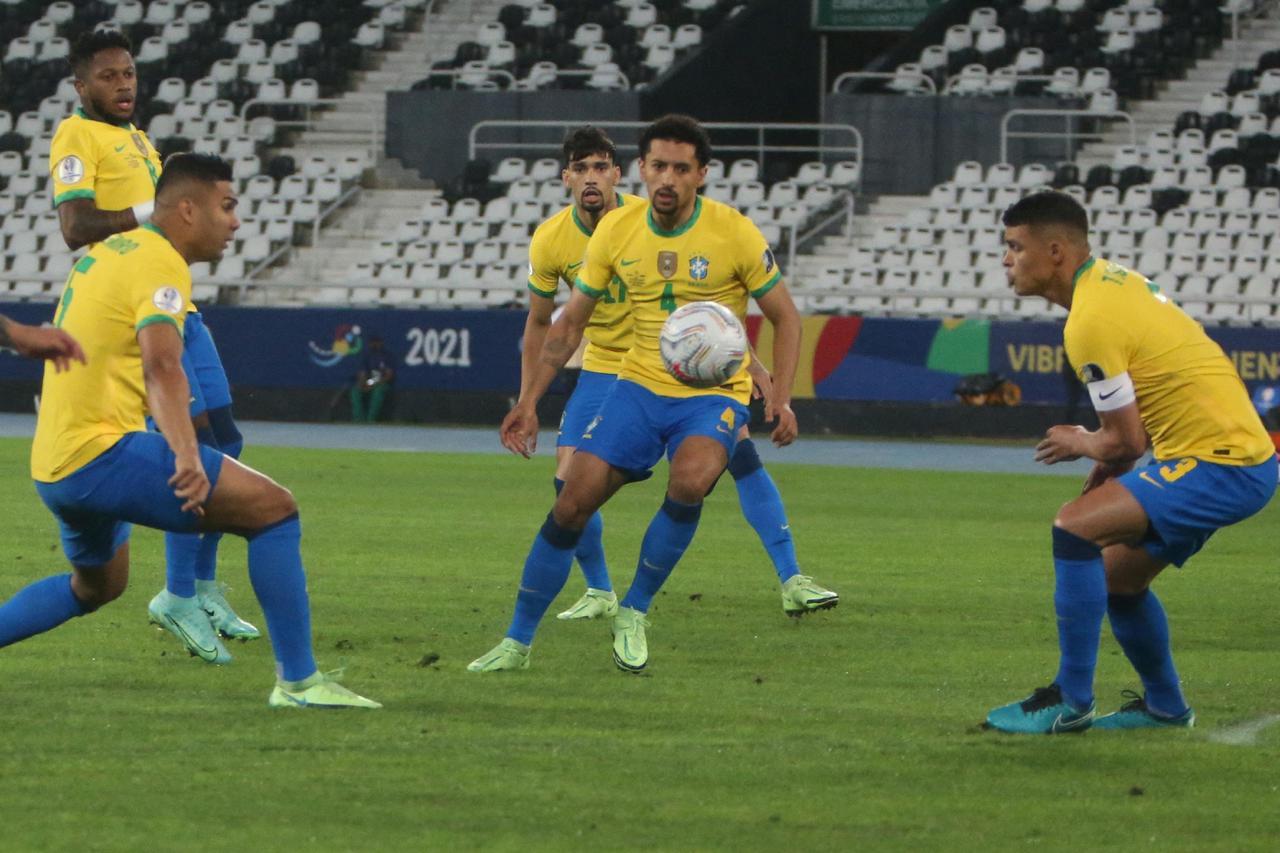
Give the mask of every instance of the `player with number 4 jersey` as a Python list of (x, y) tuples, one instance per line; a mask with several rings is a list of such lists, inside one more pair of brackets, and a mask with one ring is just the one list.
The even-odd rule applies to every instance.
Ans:
[[(1169, 563), (1181, 567), (1217, 530), (1248, 518), (1266, 506), (1278, 485), (1275, 449), (1231, 361), (1203, 329), (1142, 275), (1090, 253), (1087, 211), (1067, 194), (1049, 191), (1029, 195), (1005, 211), (1006, 267), (1013, 290), (1020, 296), (1041, 296), (1069, 311), (1064, 333), (1066, 354), (1090, 394), (1102, 426), (1096, 432), (1066, 425), (1050, 428), (1035, 454), (1045, 465), (1086, 457), (1096, 461), (1081, 495), (1059, 510), (1052, 529), (1060, 660), (1055, 680), (1024, 699), (990, 711), (987, 726), (1012, 733), (1076, 732), (1087, 729), (1188, 728), (1196, 717), (1185, 701), (1171, 655), (1167, 617), (1150, 584)], [(1145, 691), (1112, 713), (1097, 718), (1092, 687), (1103, 614), (1109, 618), (1114, 635), (1140, 678)], [(1150, 464), (1133, 469), (1149, 444), (1154, 458)]]

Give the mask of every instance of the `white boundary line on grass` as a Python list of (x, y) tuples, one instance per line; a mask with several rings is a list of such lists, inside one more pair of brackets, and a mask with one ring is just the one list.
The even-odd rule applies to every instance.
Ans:
[(1280, 722), (1280, 714), (1270, 714), (1208, 733), (1208, 739), (1214, 742), (1230, 745), (1245, 746), (1255, 745), (1261, 732), (1265, 729)]

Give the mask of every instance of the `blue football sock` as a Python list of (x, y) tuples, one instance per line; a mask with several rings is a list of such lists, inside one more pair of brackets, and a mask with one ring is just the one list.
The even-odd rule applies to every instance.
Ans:
[(758, 535), (770, 558), (780, 581), (784, 582), (800, 572), (790, 528), (781, 497), (769, 473), (764, 469), (753, 442), (745, 438), (737, 444), (727, 469), (735, 482), (743, 515)]
[(300, 553), (301, 526), (298, 515), (294, 514), (248, 537), (248, 570), (251, 583), (266, 620), (270, 639), (277, 664), (277, 676), (288, 681), (300, 681), (315, 673), (317, 668), (312, 649), (310, 615), (305, 576)]
[[(607, 568), (602, 540), (603, 524), (602, 515), (598, 510), (588, 520), (576, 547), (574, 553), (589, 588), (607, 591), (613, 591)], [(554, 482), (557, 496), (563, 490), (564, 480), (556, 478)]]
[(172, 595), (190, 599), (195, 594), (195, 583), (198, 559), (202, 548), (201, 535), (194, 533), (182, 533), (166, 532), (164, 536), (166, 559), (166, 587)]
[(1107, 611), (1114, 636), (1140, 677), (1144, 687), (1148, 706), (1158, 713), (1178, 717), (1188, 709), (1180, 688), (1179, 679), (1172, 659), (1167, 618), (1163, 607), (1155, 593), (1148, 589), (1136, 595), (1109, 595)]
[(702, 503), (690, 505), (677, 502), (667, 497), (649, 526), (642, 542), (636, 574), (621, 604), (641, 612), (647, 612), (655, 595), (669, 576), (690, 543), (696, 531)]
[(1101, 549), (1097, 545), (1055, 526), (1053, 530), (1053, 551), (1056, 581), (1054, 599), (1058, 628), (1060, 651), (1060, 667), (1055, 680), (1068, 703), (1078, 709), (1088, 708), (1093, 700), (1093, 681), (1098, 651), (1102, 619), (1107, 607), (1106, 579)]
[(223, 534), (218, 532), (210, 532), (200, 535), (200, 545), (194, 567), (194, 576), (196, 581), (214, 581), (216, 576), (216, 563), (219, 544)]
[(72, 575), (68, 573), (44, 578), (32, 583), (20, 590), (0, 607), (0, 647), (7, 646), (29, 637), (49, 630), (75, 617), (91, 612), (73, 593), (71, 587)]
[(525, 562), (512, 621), (506, 636), (526, 645), (530, 645), (540, 621), (550, 604), (562, 589), (569, 575), (575, 547), (582, 532), (560, 527), (550, 512), (533, 543)]

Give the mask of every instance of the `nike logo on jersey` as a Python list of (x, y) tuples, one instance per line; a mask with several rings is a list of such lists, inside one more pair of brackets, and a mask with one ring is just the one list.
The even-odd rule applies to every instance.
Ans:
[(632, 265), (638, 262), (641, 259), (622, 259), (621, 262), (621, 266), (625, 266), (624, 267)]
[(122, 144), (123, 145), (116, 146), (115, 149), (116, 152), (119, 153), (123, 152), (127, 146)]
[(1117, 388), (1108, 393), (1099, 393), (1099, 400), (1106, 400), (1115, 395), (1121, 389)]
[(566, 264), (566, 270), (571, 271), (581, 266), (582, 265), (582, 261)]

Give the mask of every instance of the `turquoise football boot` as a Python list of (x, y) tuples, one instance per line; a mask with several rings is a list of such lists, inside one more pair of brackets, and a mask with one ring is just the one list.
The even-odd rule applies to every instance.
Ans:
[(1193, 728), (1195, 723), (1195, 712), (1189, 708), (1180, 715), (1172, 717), (1155, 712), (1147, 706), (1145, 698), (1133, 691), (1125, 690), (1121, 694), (1131, 699), (1116, 711), (1099, 717), (1093, 723), (1094, 728), (1107, 730), (1153, 728)]
[(1046, 687), (1038, 688), (1028, 698), (992, 710), (987, 717), (985, 727), (1008, 733), (1027, 734), (1050, 734), (1083, 732), (1093, 724), (1097, 706), (1092, 703), (1087, 709), (1078, 710), (1066, 702), (1057, 683)]

